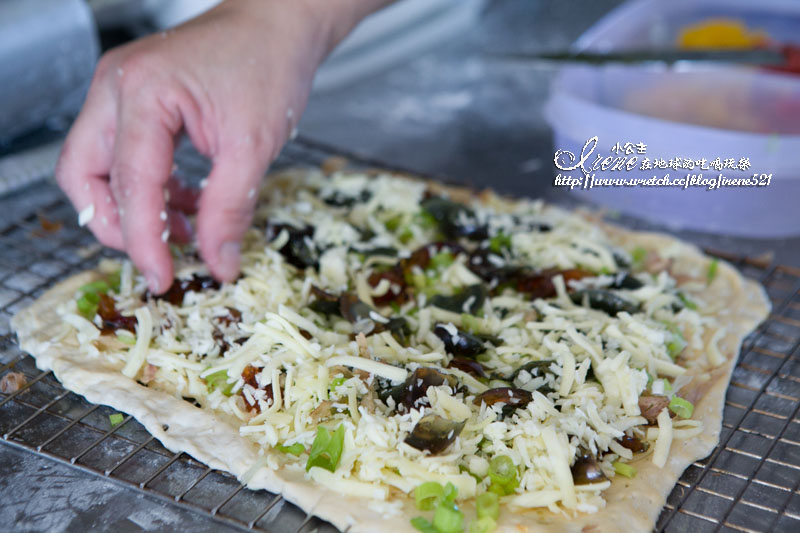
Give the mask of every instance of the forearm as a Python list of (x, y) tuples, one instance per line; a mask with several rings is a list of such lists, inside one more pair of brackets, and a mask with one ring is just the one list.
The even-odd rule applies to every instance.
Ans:
[(317, 46), (320, 61), (357, 26), (359, 22), (372, 13), (394, 2), (396, 0), (226, 0), (223, 4), (217, 7), (217, 11), (240, 11), (250, 17), (257, 17), (262, 13), (270, 17), (274, 12), (274, 2), (282, 4), (281, 9), (291, 10), (315, 27), (314, 36), (318, 41)]

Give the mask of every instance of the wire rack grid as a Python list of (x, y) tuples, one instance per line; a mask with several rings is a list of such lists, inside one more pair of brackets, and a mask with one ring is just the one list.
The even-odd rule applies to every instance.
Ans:
[[(24, 374), (28, 383), (14, 394), (0, 394), (0, 433), (2, 444), (20, 448), (87, 471), (239, 529), (283, 533), (336, 532), (331, 525), (300, 510), (279, 495), (245, 489), (232, 475), (209, 468), (183, 453), (169, 452), (129, 415), (113, 427), (109, 419), (112, 409), (95, 405), (63, 389), (51, 373), (38, 371), (32, 358), (19, 349), (9, 328), (9, 318), (57, 281), (85, 269), (111, 253), (97, 246), (91, 235), (76, 225), (74, 211), (52, 183), (40, 183), (0, 200), (0, 249), (0, 378), (11, 371)], [(692, 464), (679, 480), (657, 522), (656, 531), (800, 531), (800, 269), (717, 253), (765, 285), (774, 308), (771, 316), (745, 342), (727, 394), (720, 443), (709, 457)], [(287, 146), (275, 166), (322, 163), (327, 158), (341, 153), (301, 139)], [(194, 177), (205, 175), (208, 163), (189, 152), (179, 150), (177, 157), (183, 173)], [(365, 166), (385, 166), (359, 157), (356, 162)]]

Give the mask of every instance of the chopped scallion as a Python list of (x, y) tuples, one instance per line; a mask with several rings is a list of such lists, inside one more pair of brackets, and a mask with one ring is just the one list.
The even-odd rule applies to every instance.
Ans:
[(645, 260), (647, 256), (647, 250), (642, 247), (635, 247), (631, 252), (631, 257), (633, 265), (634, 270), (638, 270), (642, 268)]
[(398, 214), (387, 220), (384, 224), (387, 230), (391, 232), (395, 232), (400, 226), (402, 222), (403, 218), (403, 214)]
[(330, 381), (329, 388), (330, 392), (332, 393), (348, 379), (344, 377), (338, 377)]
[(479, 495), (476, 500), (477, 515), (479, 519), (486, 517), (497, 520), (499, 516), (499, 498), (497, 494), (491, 492), (487, 492)]
[(463, 527), (464, 515), (453, 505), (442, 502), (435, 510), (433, 521), (433, 526), (438, 533), (463, 533)]
[(99, 294), (108, 292), (110, 289), (109, 284), (105, 281), (101, 280), (97, 280), (86, 284), (80, 287), (79, 291), (85, 294), (88, 293)]
[(499, 254), (505, 249), (510, 249), (512, 245), (511, 236), (506, 234), (502, 232), (500, 232), (489, 240), (489, 247), (492, 252)]
[(274, 447), (280, 452), (293, 455), (298, 456), (305, 452), (305, 448), (302, 444), (298, 442), (288, 446), (284, 445), (278, 444)]
[(205, 377), (207, 388), (209, 394), (218, 389), (226, 396), (230, 396), (231, 394), (234, 383), (228, 383), (228, 375), (227, 370), (221, 370)]
[(495, 520), (489, 517), (483, 517), (475, 521), (470, 524), (469, 533), (489, 533), (495, 530), (497, 524)]
[(454, 255), (448, 252), (440, 252), (431, 257), (428, 269), (438, 270), (442, 270), (452, 265), (454, 261)]
[(481, 319), (470, 314), (462, 313), (461, 316), (461, 324), (463, 329), (470, 333), (477, 334), (481, 333), (481, 329), (482, 323)]
[(716, 277), (718, 268), (718, 259), (714, 258), (709, 264), (707, 272), (707, 284), (710, 285)]
[(323, 426), (318, 427), (316, 436), (309, 453), (309, 458), (306, 465), (306, 471), (308, 471), (313, 467), (320, 467), (332, 472), (336, 470), (343, 450), (345, 429), (344, 425), (340, 425), (332, 434)]
[(114, 413), (114, 414), (109, 415), (109, 421), (112, 427), (114, 427), (122, 423), (124, 419), (124, 418), (123, 414), (118, 413)]
[(616, 473), (622, 476), (629, 478), (634, 478), (637, 472), (636, 468), (628, 464), (617, 461), (612, 463)]
[(136, 342), (136, 338), (134, 335), (130, 334), (125, 330), (120, 330), (126, 333), (117, 333), (116, 336), (119, 341), (127, 345), (133, 346)]
[(411, 524), (414, 528), (423, 533), (438, 533), (435, 527), (426, 519), (423, 517), (419, 516), (411, 519)]
[(684, 399), (677, 396), (674, 396), (670, 401), (668, 405), (669, 409), (678, 416), (685, 419), (691, 418), (693, 411), (694, 407), (692, 403)]
[(490, 462), (489, 475), (493, 483), (504, 486), (514, 481), (517, 475), (517, 470), (511, 458), (506, 455), (496, 455)]
[(680, 300), (685, 307), (692, 310), (697, 310), (698, 308), (697, 304), (693, 301), (687, 298), (682, 292), (678, 292), (677, 295)]
[(99, 299), (96, 294), (90, 293), (82, 295), (76, 302), (77, 308), (80, 314), (89, 320), (91, 320), (95, 315), (97, 311)]
[(416, 487), (414, 494), (417, 508), (420, 510), (432, 510), (439, 502), (444, 500), (445, 490), (443, 486), (437, 482), (426, 482)]

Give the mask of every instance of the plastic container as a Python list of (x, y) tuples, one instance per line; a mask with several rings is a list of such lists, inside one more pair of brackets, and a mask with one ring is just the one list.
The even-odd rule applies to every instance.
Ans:
[[(587, 200), (678, 229), (688, 229), (752, 237), (783, 237), (800, 233), (800, 75), (779, 74), (752, 67), (719, 66), (677, 64), (672, 67), (654, 65), (589, 67), (579, 65), (563, 67), (554, 81), (544, 114), (554, 130), (554, 147), (579, 155), (588, 138), (599, 137), (591, 162), (596, 155), (620, 157), (610, 151), (618, 143), (645, 143), (646, 154), (627, 154), (649, 158), (706, 160), (749, 159), (750, 168), (714, 170), (687, 169), (641, 170), (638, 163), (631, 171), (595, 171), (596, 177), (615, 178), (685, 177), (700, 174), (705, 178), (749, 178), (765, 184), (769, 175), (769, 186), (708, 188), (700, 187), (598, 187), (572, 190)], [(635, 0), (618, 7), (589, 30), (574, 44), (576, 49), (599, 51), (674, 47), (675, 39), (683, 26), (719, 17), (738, 19), (752, 29), (764, 29), (773, 40), (783, 43), (800, 43), (800, 1), (764, 1), (756, 3), (744, 0), (683, 1)], [(579, 169), (561, 175), (584, 176)]]

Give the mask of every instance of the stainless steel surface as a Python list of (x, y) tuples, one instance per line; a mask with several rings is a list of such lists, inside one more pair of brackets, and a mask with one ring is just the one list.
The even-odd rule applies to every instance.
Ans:
[(99, 49), (95, 26), (90, 10), (83, 0), (5, 0), (0, 3), (0, 103), (0, 140), (11, 138), (56, 118), (76, 113), (82, 101), (94, 68)]
[(490, 58), (526, 63), (552, 62), (567, 63), (577, 63), (601, 65), (618, 63), (629, 64), (653, 62), (661, 64), (670, 64), (687, 61), (694, 63), (728, 63), (777, 66), (786, 63), (786, 57), (780, 50), (766, 49), (738, 49), (722, 50), (718, 49), (698, 50), (664, 49), (666, 50), (627, 50), (619, 52), (609, 52), (601, 53), (568, 51), (542, 52), (516, 52), (489, 54)]
[[(0, 395), (0, 463), (15, 472), (0, 483), (0, 524), (29, 525), (31, 520), (63, 512), (64, 496), (48, 509), (44, 501), (36, 507), (17, 495), (38, 492), (30, 488), (39, 474), (31, 467), (12, 467), (14, 459), (26, 463), (42, 456), (57, 462), (56, 469), (77, 470), (74, 481), (64, 474), (58, 478), (69, 501), (77, 496), (69, 484), (107, 482), (126, 490), (155, 500), (160, 513), (184, 511), (185, 517), (142, 530), (174, 529), (196, 525), (197, 530), (336, 531), (273, 494), (244, 490), (231, 476), (205, 467), (184, 454), (170, 453), (128, 416), (120, 426), (110, 427), (108, 408), (90, 405), (81, 398), (64, 390), (49, 372), (38, 372), (32, 359), (17, 348), (7, 325), (11, 315), (59, 280), (88, 267), (108, 253), (94, 246), (94, 238), (76, 225), (73, 211), (52, 184), (40, 183), (0, 201), (0, 244), (4, 251), (0, 259), (0, 376), (12, 370), (26, 374), (29, 386), (13, 395)], [(775, 309), (767, 322), (746, 340), (726, 398), (721, 441), (711, 456), (689, 467), (670, 496), (658, 522), (657, 531), (797, 531), (800, 527), (800, 288), (800, 268), (766, 265), (761, 261), (725, 255), (748, 275), (764, 282)], [(286, 147), (277, 165), (318, 164), (334, 152), (321, 145), (301, 140)], [(141, 504), (130, 496), (108, 496), (102, 506), (117, 505), (115, 513), (103, 520), (93, 518), (96, 529), (120, 531), (114, 517), (132, 521), (129, 508)], [(201, 176), (208, 164), (183, 148), (178, 156), (180, 173)], [(63, 222), (63, 229), (43, 236), (37, 213)], [(76, 529), (97, 511), (72, 512), (64, 530)], [(381, 162), (356, 159), (357, 164), (376, 167)], [(52, 497), (52, 488), (40, 490)]]

